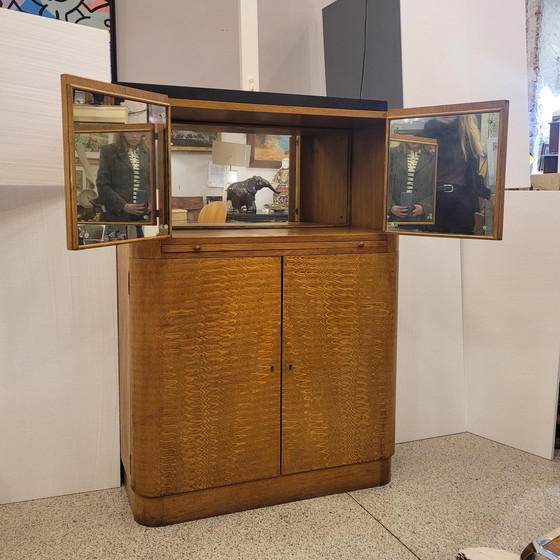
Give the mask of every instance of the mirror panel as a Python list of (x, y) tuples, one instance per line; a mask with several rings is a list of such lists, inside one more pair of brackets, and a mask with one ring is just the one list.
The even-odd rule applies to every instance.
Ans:
[(209, 128), (191, 123), (174, 122), (172, 126), (171, 147), (171, 173), (172, 197), (171, 202), (174, 228), (211, 226), (218, 222), (207, 222), (199, 218), (202, 207), (213, 202), (223, 202), (226, 208), (225, 223), (227, 227), (248, 226), (255, 224), (279, 224), (297, 221), (295, 181), (290, 181), (290, 162), (296, 159), (296, 135), (274, 131), (255, 133), (253, 129), (223, 129)]
[[(169, 107), (163, 103), (153, 103), (144, 94), (119, 96), (128, 89), (115, 86), (116, 92), (79, 86), (82, 81), (89, 85), (92, 81), (64, 76), (63, 81), (65, 125), (65, 163), (68, 248), (75, 249), (132, 241), (169, 233), (169, 222), (166, 208), (168, 164), (167, 136)], [(104, 85), (108, 90), (114, 86)]]
[(505, 169), (505, 135), (507, 116), (500, 106), (494, 110), (428, 114), (423, 116), (407, 116), (390, 120), (388, 145), (385, 231), (410, 234), (437, 235), (501, 239)]
[[(438, 143), (433, 139), (401, 134), (391, 134), (389, 148), (388, 176), (389, 192), (387, 207), (388, 226), (404, 229), (408, 226), (416, 226), (433, 225), (435, 218), (436, 186)], [(413, 167), (414, 171), (411, 182), (409, 179), (409, 167)]]
[[(106, 224), (139, 225), (156, 225), (155, 216), (151, 209), (155, 208), (154, 163), (155, 142), (152, 129), (144, 126), (134, 127), (123, 125), (113, 125), (102, 128), (75, 126), (74, 140), (76, 160), (73, 170), (76, 193), (77, 213), (78, 223), (93, 222)], [(127, 180), (132, 169), (132, 184)]]

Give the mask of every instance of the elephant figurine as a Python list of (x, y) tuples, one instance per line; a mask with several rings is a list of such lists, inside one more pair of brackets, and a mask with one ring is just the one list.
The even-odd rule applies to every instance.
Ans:
[(257, 192), (266, 186), (275, 193), (278, 193), (267, 180), (259, 176), (254, 176), (244, 181), (232, 183), (226, 190), (227, 194), (227, 200), (232, 202), (234, 212), (241, 212), (242, 207), (246, 205), (247, 213), (256, 213), (255, 197)]

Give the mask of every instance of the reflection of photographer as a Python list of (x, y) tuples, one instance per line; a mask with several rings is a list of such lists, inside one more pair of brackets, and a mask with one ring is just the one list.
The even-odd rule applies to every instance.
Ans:
[(144, 140), (145, 133), (137, 131), (119, 133), (115, 143), (101, 147), (99, 168), (97, 176), (97, 187), (99, 194), (99, 201), (105, 208), (100, 221), (117, 222), (126, 222), (141, 221), (145, 219), (149, 211), (148, 204), (150, 184), (150, 154)]
[(425, 144), (400, 141), (398, 145), (390, 150), (389, 159), (389, 173), (388, 180), (390, 192), (388, 212), (389, 221), (416, 222), (426, 222), (431, 220), (433, 210), (434, 178), (434, 147)]
[(436, 139), (438, 144), (436, 212), (434, 231), (441, 233), (452, 233), (470, 235), (474, 234), (475, 220), (475, 213), (480, 211), (480, 199), (490, 199), (491, 192), (486, 186), (484, 177), (479, 173), (480, 161), (485, 158), (478, 124), (475, 115), (453, 115), (444, 117), (437, 117), (427, 122), (424, 128), (424, 135)]

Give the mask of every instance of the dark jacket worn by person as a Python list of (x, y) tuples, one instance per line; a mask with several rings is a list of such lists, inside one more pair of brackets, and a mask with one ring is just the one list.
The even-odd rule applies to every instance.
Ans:
[[(423, 150), (420, 153), (414, 173), (412, 187), (412, 204), (422, 205), (423, 214), (415, 217), (402, 218), (392, 215), (390, 217), (392, 221), (430, 221), (433, 208), (434, 182), (434, 153)], [(388, 211), (390, 211), (392, 205), (400, 206), (401, 194), (407, 191), (408, 167), (407, 152), (398, 148), (392, 148), (389, 157), (389, 171), (388, 182), (391, 194)]]

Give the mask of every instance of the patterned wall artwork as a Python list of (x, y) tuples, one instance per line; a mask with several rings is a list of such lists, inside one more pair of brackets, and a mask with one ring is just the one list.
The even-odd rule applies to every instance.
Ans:
[(82, 24), (103, 29), (110, 29), (110, 2), (107, 0), (0, 0), (0, 8), (4, 8), (69, 22)]

